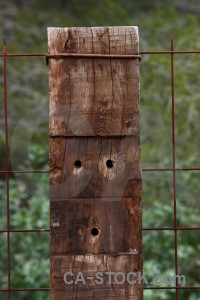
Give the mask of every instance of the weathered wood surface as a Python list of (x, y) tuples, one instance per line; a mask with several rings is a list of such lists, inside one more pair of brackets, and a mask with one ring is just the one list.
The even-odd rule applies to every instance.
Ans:
[[(126, 283), (121, 285), (103, 285), (97, 286), (93, 281), (83, 287), (79, 285), (66, 285), (63, 277), (65, 272), (72, 270), (81, 271), (86, 275), (98, 271), (119, 271), (124, 273), (142, 270), (142, 211), (141, 190), (142, 184), (140, 164), (139, 97), (139, 72), (137, 59), (69, 58), (49, 58), (50, 122), (50, 158), (49, 162), (50, 172), (51, 244), (51, 300), (70, 299), (131, 299), (138, 300), (142, 299), (142, 284), (132, 286)], [(128, 27), (60, 28), (48, 28), (48, 42), (50, 54), (68, 53), (127, 54), (138, 54), (138, 36), (137, 27)]]
[[(49, 60), (50, 75), (49, 77), (50, 95), (50, 134), (62, 136), (67, 135), (75, 136), (100, 135), (100, 136), (138, 134), (139, 130), (139, 81), (138, 60), (120, 59), (111, 59), (66, 58), (58, 60), (52, 59)], [(69, 52), (75, 53), (114, 54), (138, 54), (138, 33), (136, 27), (105, 27), (101, 28), (77, 28), (61, 29), (51, 28), (48, 30), (49, 42), (49, 52), (53, 54)]]
[[(142, 252), (142, 240), (141, 231), (137, 229), (141, 227), (141, 218), (142, 214), (141, 207), (141, 198), (138, 196), (134, 196), (134, 202), (132, 197), (126, 198), (93, 198), (71, 199), (67, 201), (51, 201), (51, 255), (57, 254), (70, 253), (76, 254), (95, 253), (114, 253), (132, 251), (132, 253), (138, 254)], [(93, 228), (97, 228), (99, 233), (96, 237), (91, 234)]]
[[(54, 256), (51, 261), (51, 267), (54, 271), (54, 275), (51, 279), (52, 294), (52, 298), (58, 300), (66, 300), (79, 299), (83, 300), (94, 299), (104, 299), (109, 300), (113, 299), (118, 300), (125, 299), (138, 300), (142, 300), (142, 293), (141, 284), (138, 283), (139, 272), (142, 273), (142, 255), (127, 254), (111, 255), (102, 254), (94, 255), (91, 254), (87, 255), (82, 255)], [(130, 282), (136, 280), (137, 282), (133, 284), (129, 284), (126, 279), (125, 284), (116, 284), (114, 276), (111, 276), (111, 284), (109, 284), (109, 279), (105, 272), (121, 272), (121, 269), (127, 276), (133, 269), (136, 276), (130, 276)], [(77, 279), (77, 273), (82, 271), (84, 274), (84, 278), (85, 282), (83, 281), (78, 284), (78, 289), (75, 284), (75, 278), (67, 277), (68, 281), (74, 280), (74, 284), (68, 285), (63, 280), (66, 270), (73, 273)], [(103, 278), (104, 284), (94, 284), (96, 279), (95, 274), (101, 271), (104, 275)], [(119, 275), (117, 278), (117, 282), (122, 280)], [(93, 277), (93, 279), (87, 279), (87, 277)]]
[[(77, 138), (52, 138), (50, 145), (50, 195), (51, 199), (65, 200), (74, 197), (120, 197), (133, 196), (139, 192), (141, 187), (140, 155), (139, 136), (115, 138)], [(111, 159), (113, 162), (113, 167), (108, 168), (106, 164)], [(74, 164), (78, 160), (82, 163), (79, 169)]]

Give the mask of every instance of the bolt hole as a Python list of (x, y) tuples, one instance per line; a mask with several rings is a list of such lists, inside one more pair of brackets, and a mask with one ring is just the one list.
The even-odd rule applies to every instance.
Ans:
[(74, 163), (74, 167), (78, 169), (81, 168), (82, 164), (80, 160), (76, 160)]
[(106, 161), (106, 164), (107, 168), (112, 168), (114, 164), (114, 162), (110, 159)]
[(92, 227), (91, 233), (93, 236), (97, 236), (99, 233), (99, 229), (95, 227), (93, 229)]

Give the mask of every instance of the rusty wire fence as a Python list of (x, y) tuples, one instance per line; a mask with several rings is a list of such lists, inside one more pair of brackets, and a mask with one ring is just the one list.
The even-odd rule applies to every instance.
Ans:
[[(21, 233), (44, 232), (49, 233), (49, 229), (15, 229), (10, 229), (10, 207), (9, 184), (9, 179), (11, 174), (24, 173), (49, 173), (49, 170), (9, 170), (9, 150), (8, 127), (7, 95), (7, 78), (6, 66), (7, 58), (18, 57), (16, 58), (25, 57), (42, 57), (46, 58), (46, 63), (48, 63), (48, 58), (51, 57), (48, 53), (38, 53), (8, 54), (6, 51), (6, 42), (4, 38), (4, 51), (0, 56), (3, 60), (4, 76), (4, 86), (0, 88), (4, 90), (4, 106), (5, 122), (6, 160), (6, 170), (0, 170), (0, 174), (4, 174), (6, 178), (7, 206), (7, 228), (0, 230), (0, 234), (5, 233), (7, 236), (7, 255), (8, 277), (8, 288), (0, 288), (0, 300), (1, 298), (1, 292), (8, 292), (8, 300), (12, 299), (12, 292), (28, 291), (33, 292), (38, 291), (49, 292), (50, 288), (49, 287), (37, 288), (23, 288), (23, 286), (16, 288), (12, 288), (11, 275), (11, 256), (10, 237), (10, 233)], [(176, 55), (193, 54), (200, 54), (200, 51), (174, 51), (173, 44), (173, 40), (171, 40), (171, 51), (144, 51), (135, 56), (135, 55), (126, 58), (142, 58), (146, 55), (166, 55), (171, 57), (171, 106), (172, 108), (171, 113), (172, 129), (171, 127), (172, 139), (172, 148), (173, 168), (143, 168), (142, 172), (172, 172), (173, 176), (173, 221), (174, 225), (171, 227), (144, 227), (142, 231), (170, 231), (174, 232), (174, 245), (175, 263), (174, 268), (176, 276), (179, 274), (178, 251), (178, 239), (177, 237), (178, 231), (199, 231), (200, 227), (178, 227), (177, 222), (177, 205), (176, 180), (177, 172), (200, 171), (200, 168), (196, 167), (178, 168), (176, 162), (176, 151), (175, 118), (175, 106), (174, 83), (174, 60)], [(180, 286), (178, 282), (178, 278), (176, 278), (176, 284), (173, 286), (164, 286), (160, 287), (144, 286), (144, 290), (175, 290), (175, 299), (180, 299), (178, 292), (180, 290), (200, 290), (200, 286)], [(69, 57), (71, 55), (65, 55)]]

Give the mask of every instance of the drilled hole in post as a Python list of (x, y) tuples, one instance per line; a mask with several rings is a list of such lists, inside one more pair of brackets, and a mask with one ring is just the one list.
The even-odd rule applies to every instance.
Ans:
[(110, 159), (106, 161), (106, 164), (107, 168), (112, 168), (114, 164), (114, 162)]
[(95, 227), (91, 229), (91, 232), (92, 236), (98, 236), (99, 234), (99, 229)]
[(74, 167), (78, 169), (81, 168), (82, 164), (80, 160), (76, 160), (74, 163)]

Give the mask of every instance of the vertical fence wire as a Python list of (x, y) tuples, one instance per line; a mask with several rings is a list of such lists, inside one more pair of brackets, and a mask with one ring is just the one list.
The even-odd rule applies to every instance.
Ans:
[[(173, 188), (174, 208), (174, 225), (175, 245), (175, 266), (176, 284), (176, 288), (178, 287), (178, 276), (177, 278), (178, 272), (178, 262), (177, 243), (177, 216), (176, 197), (176, 156), (175, 149), (176, 151), (175, 138), (175, 113), (174, 94), (174, 66), (173, 39), (171, 39), (171, 84), (172, 104), (172, 136), (173, 156)], [(176, 300), (178, 300), (178, 289), (176, 289), (176, 296)]]
[(8, 141), (8, 127), (7, 108), (7, 87), (6, 68), (6, 40), (4, 37), (4, 52), (3, 50), (4, 56), (4, 109), (5, 117), (4, 115), (5, 121), (5, 131), (6, 151), (6, 181), (7, 201), (7, 249), (8, 269), (8, 300), (12, 299), (11, 298), (11, 293), (10, 286), (11, 288), (10, 281), (10, 218), (9, 199), (9, 168)]

